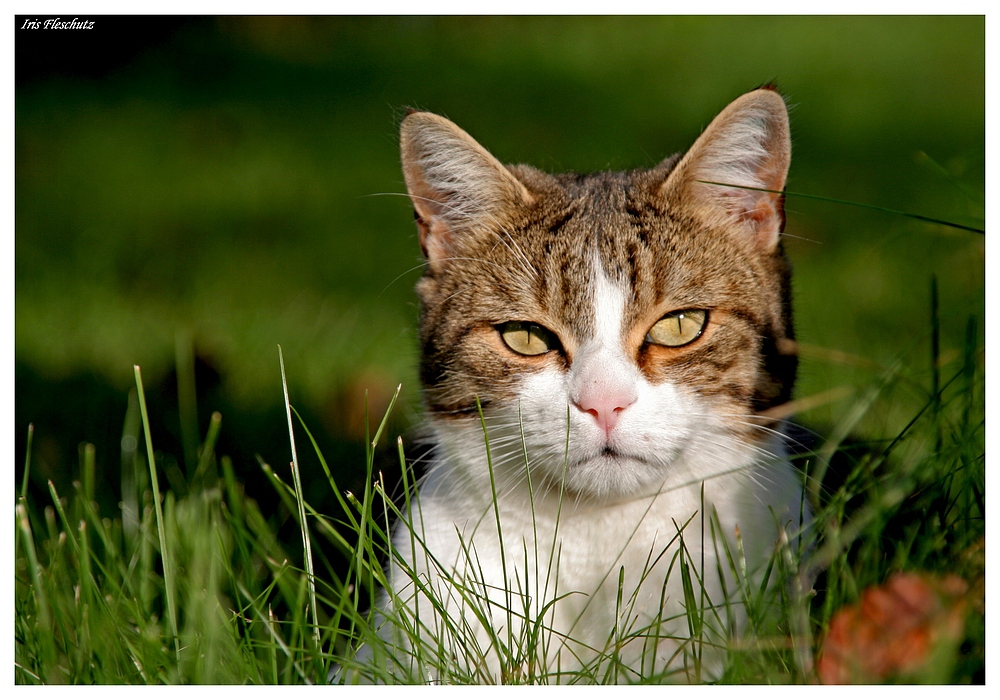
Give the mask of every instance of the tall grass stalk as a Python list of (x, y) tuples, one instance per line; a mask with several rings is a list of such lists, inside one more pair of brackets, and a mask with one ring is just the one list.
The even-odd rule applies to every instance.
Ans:
[(704, 184), (764, 192), (782, 195), (786, 197), (794, 197), (860, 208), (889, 214), (974, 233), (985, 234), (985, 230), (981, 228), (962, 224), (952, 221), (870, 204), (818, 195), (784, 190), (780, 191), (742, 185), (698, 180)]
[(24, 471), (20, 493), (21, 500), (26, 499), (29, 481), (31, 462), (32, 447), (34, 432), (34, 427), (33, 423), (29, 423), (28, 427), (27, 444)]
[(311, 541), (308, 524), (306, 519), (303, 494), (295, 442), (291, 409), (282, 351), (279, 344), (278, 350), (284, 401), (287, 419), (292, 458), (291, 466), (299, 521), (302, 535), (303, 547), (310, 599), (310, 610), (313, 622), (313, 637), (318, 648), (320, 642), (320, 633), (316, 595), (316, 582), (313, 562)]
[(165, 586), (168, 618), (177, 660), (180, 661), (180, 642), (177, 623), (176, 590), (172, 560), (168, 546), (160, 495), (155, 456), (153, 447), (142, 379), (139, 365), (134, 365), (134, 371), (142, 422), (146, 444), (148, 463), (153, 494), (153, 503), (155, 511)]

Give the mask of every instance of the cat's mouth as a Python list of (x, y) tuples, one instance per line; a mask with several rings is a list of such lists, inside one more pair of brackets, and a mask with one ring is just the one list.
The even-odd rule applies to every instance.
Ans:
[(649, 463), (642, 456), (625, 453), (609, 445), (605, 445), (595, 453), (584, 457), (578, 458), (572, 466), (578, 467), (592, 465), (597, 461), (606, 465), (615, 465), (640, 462), (643, 463)]

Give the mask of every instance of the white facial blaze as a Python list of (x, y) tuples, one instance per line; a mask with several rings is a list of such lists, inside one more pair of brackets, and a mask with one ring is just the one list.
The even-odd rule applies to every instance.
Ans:
[(581, 344), (570, 370), (570, 401), (579, 414), (578, 418), (585, 423), (591, 423), (612, 443), (615, 427), (638, 398), (638, 386), (642, 378), (635, 364), (626, 356), (623, 341), (623, 323), (626, 296), (622, 288), (609, 280), (598, 262), (594, 293), (595, 335)]
[(609, 278), (595, 255), (591, 303), (594, 313), (593, 335), (583, 339), (564, 380), (564, 400), (569, 406), (571, 431), (566, 474), (567, 484), (572, 490), (601, 498), (626, 498), (655, 494), (671, 476), (678, 476), (688, 470), (677, 461), (693, 437), (698, 401), (669, 382), (653, 385), (644, 377), (636, 363), (634, 348), (626, 347), (624, 322), (629, 296), (622, 285)]

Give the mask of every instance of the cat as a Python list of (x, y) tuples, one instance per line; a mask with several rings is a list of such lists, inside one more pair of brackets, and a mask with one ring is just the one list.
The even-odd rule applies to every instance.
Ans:
[(411, 111), (401, 123), (402, 166), (427, 266), (416, 288), (421, 303), (420, 366), (432, 453), (427, 473), (393, 537), (394, 556), (387, 573), (391, 591), (382, 597), (379, 634), (388, 646), (367, 646), (357, 658), (368, 663), (390, 664), (418, 681), (626, 681), (652, 677), (685, 681), (718, 678), (724, 668), (726, 636), (741, 633), (744, 615), (735, 589), (742, 577), (757, 584), (778, 542), (797, 535), (810, 518), (800, 477), (787, 458), (781, 421), (770, 410), (789, 401), (797, 363), (790, 304), (790, 267), (782, 248), (783, 194), (791, 155), (786, 103), (776, 90), (766, 86), (735, 99), (710, 124), (687, 152), (646, 170), (550, 175), (525, 165), (504, 166), (457, 125), (430, 112)]

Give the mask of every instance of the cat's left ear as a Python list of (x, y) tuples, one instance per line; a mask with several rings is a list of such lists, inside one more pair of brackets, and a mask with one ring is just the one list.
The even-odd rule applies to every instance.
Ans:
[(674, 207), (694, 207), (711, 221), (735, 225), (754, 236), (758, 248), (765, 252), (774, 252), (784, 225), (784, 192), (791, 153), (787, 108), (781, 95), (773, 88), (762, 88), (743, 95), (725, 108), (711, 123), (685, 155), (661, 187), (661, 192)]

